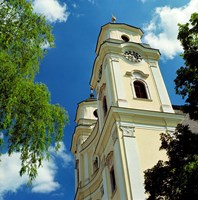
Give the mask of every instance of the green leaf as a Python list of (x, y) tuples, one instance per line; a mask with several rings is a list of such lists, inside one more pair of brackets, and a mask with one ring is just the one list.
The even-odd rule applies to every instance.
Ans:
[(37, 170), (42, 164), (43, 159), (49, 158), (49, 147), (62, 140), (64, 127), (68, 122), (68, 115), (64, 108), (60, 107), (60, 105), (51, 105), (50, 94), (47, 87), (41, 83), (35, 83), (35, 77), (39, 70), (40, 64), (42, 59), (46, 53), (46, 50), (42, 49), (43, 44), (47, 42), (52, 48), (54, 44), (54, 38), (51, 32), (52, 28), (48, 23), (43, 16), (39, 16), (33, 12), (31, 1), (21, 0), (7, 0), (1, 2), (0, 11), (0, 132), (4, 132), (4, 138), (0, 140), (0, 147), (3, 147), (3, 139), (7, 139), (8, 151), (9, 155), (15, 152), (20, 152), (22, 165), (19, 175), (28, 174), (30, 182), (37, 176)]

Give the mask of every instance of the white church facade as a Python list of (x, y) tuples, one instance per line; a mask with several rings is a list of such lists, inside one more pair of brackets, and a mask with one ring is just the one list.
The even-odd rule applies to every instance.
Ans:
[(161, 159), (166, 159), (166, 155), (164, 151), (159, 151), (160, 143), (160, 134), (167, 131), (171, 133), (179, 122), (183, 119), (183, 116), (174, 112), (162, 77), (158, 63), (160, 56), (159, 51), (140, 41), (144, 33), (139, 28), (120, 23), (109, 23), (101, 27), (96, 46), (96, 54), (90, 82), (91, 88), (96, 92), (96, 99), (92, 95), (87, 99), (78, 104), (76, 116), (76, 125), (72, 141), (71, 151), (73, 152), (75, 159), (76, 195), (75, 200), (143, 200), (147, 198), (144, 189), (144, 170), (151, 168)]

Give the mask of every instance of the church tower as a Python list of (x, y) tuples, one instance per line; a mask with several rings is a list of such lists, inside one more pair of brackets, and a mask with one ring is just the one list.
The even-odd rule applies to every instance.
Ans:
[(109, 23), (101, 27), (96, 46), (96, 56), (93, 67), (90, 84), (96, 95), (96, 99), (92, 95), (87, 99), (78, 104), (76, 116), (76, 126), (73, 137), (71, 149), (75, 157), (76, 196), (75, 200), (110, 200), (143, 200), (147, 198), (144, 189), (144, 171), (149, 168), (153, 167), (159, 159), (166, 159), (166, 155), (164, 151), (159, 151), (160, 143), (160, 134), (167, 131), (172, 132), (176, 126), (184, 117), (174, 113), (159, 67), (158, 62), (160, 55), (159, 51), (141, 42), (143, 34), (142, 29), (121, 23)]

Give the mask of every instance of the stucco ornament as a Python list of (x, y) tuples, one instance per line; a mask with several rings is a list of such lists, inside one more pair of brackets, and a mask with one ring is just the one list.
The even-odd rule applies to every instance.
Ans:
[(134, 127), (120, 126), (120, 128), (122, 131), (123, 132), (123, 136), (130, 137), (135, 137), (134, 133), (135, 131)]
[(109, 169), (111, 169), (113, 165), (113, 151), (112, 151), (107, 155), (106, 160), (106, 165), (107, 165)]
[(142, 60), (142, 59), (141, 55), (136, 52), (132, 51), (128, 50), (130, 51), (125, 51), (124, 56), (125, 58), (132, 62), (141, 62)]

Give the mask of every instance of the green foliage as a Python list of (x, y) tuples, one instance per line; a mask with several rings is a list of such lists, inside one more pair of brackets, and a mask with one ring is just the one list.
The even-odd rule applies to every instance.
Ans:
[[(198, 133), (193, 133), (188, 129), (190, 127), (179, 124), (176, 129), (175, 133), (172, 136), (168, 133), (161, 134), (161, 150), (167, 151), (168, 161), (160, 161), (151, 169), (145, 170), (145, 190), (149, 195), (148, 200), (162, 200), (160, 199), (169, 200), (194, 200), (198, 199)], [(184, 49), (183, 57), (186, 66), (182, 67), (177, 70), (177, 76), (175, 80), (176, 88), (176, 93), (182, 95), (186, 102), (184, 108), (184, 112), (189, 113), (190, 118), (194, 120), (198, 120), (198, 97), (197, 93), (198, 89), (198, 22), (198, 13), (194, 13), (191, 17), (190, 22), (183, 25), (179, 24), (179, 32), (178, 37)]]
[(166, 150), (168, 158), (168, 161), (160, 161), (151, 169), (145, 171), (145, 188), (149, 195), (148, 200), (156, 200), (160, 199), (169, 200), (184, 200), (188, 199), (193, 200), (197, 199), (198, 195), (198, 138), (198, 134), (193, 133), (189, 130), (188, 126), (178, 125), (176, 131), (172, 136), (168, 133), (162, 134), (161, 137), (162, 144), (160, 150)]
[(38, 167), (42, 164), (42, 160), (49, 156), (48, 148), (54, 143), (56, 142), (58, 148), (63, 135), (63, 130), (68, 121), (68, 119), (66, 111), (58, 105), (50, 104), (50, 95), (46, 86), (41, 83), (35, 83), (34, 79), (36, 74), (39, 72), (39, 64), (46, 51), (42, 48), (46, 43), (53, 47), (53, 36), (51, 33), (51, 26), (46, 22), (45, 18), (34, 13), (32, 7), (31, 3), (24, 0), (3, 0), (0, 4), (0, 132), (2, 132), (4, 136), (0, 141), (1, 148), (3, 144), (3, 140), (6, 140), (5, 144), (8, 144), (8, 153), (9, 155), (15, 152), (21, 152), (21, 162), (22, 166), (20, 171), (20, 175), (27, 173), (31, 182), (36, 177)]
[(176, 89), (176, 93), (182, 95), (183, 98), (186, 98), (186, 103), (184, 107), (184, 112), (189, 113), (191, 119), (198, 120), (198, 97), (197, 93), (198, 89), (198, 13), (195, 13), (191, 15), (190, 23), (183, 24), (179, 24), (179, 30), (178, 39), (180, 40), (184, 50), (184, 52), (182, 56), (185, 61), (185, 67), (180, 67), (177, 71), (177, 76), (175, 80)]

